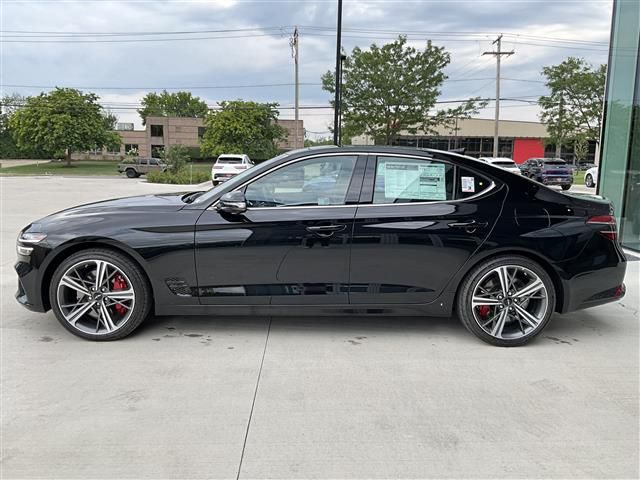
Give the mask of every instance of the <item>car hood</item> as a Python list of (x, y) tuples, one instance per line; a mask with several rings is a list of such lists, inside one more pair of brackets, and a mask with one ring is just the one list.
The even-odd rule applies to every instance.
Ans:
[(186, 205), (181, 199), (187, 192), (174, 193), (149, 195), (120, 198), (96, 202), (73, 207), (50, 215), (33, 223), (40, 225), (47, 225), (56, 224), (56, 226), (84, 217), (102, 217), (108, 215), (123, 215), (140, 214), (144, 215), (178, 210), (182, 208)]

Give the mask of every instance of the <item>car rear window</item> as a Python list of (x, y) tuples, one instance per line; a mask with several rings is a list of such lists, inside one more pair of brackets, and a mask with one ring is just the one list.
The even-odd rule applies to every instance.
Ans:
[(544, 161), (544, 164), (547, 165), (555, 165), (562, 166), (566, 165), (566, 162), (560, 161)]
[(493, 162), (492, 161), (493, 165), (508, 167), (511, 167), (516, 166), (515, 162), (509, 161), (495, 161), (497, 162)]
[(216, 163), (221, 164), (241, 164), (242, 162), (242, 158), (240, 157), (224, 157), (222, 158), (218, 158), (216, 162)]

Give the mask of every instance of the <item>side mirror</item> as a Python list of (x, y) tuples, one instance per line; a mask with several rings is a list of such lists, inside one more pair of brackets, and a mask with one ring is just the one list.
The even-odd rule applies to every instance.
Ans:
[(232, 214), (241, 214), (247, 211), (247, 205), (245, 196), (243, 192), (239, 191), (232, 191), (224, 194), (220, 199), (217, 205), (217, 211)]

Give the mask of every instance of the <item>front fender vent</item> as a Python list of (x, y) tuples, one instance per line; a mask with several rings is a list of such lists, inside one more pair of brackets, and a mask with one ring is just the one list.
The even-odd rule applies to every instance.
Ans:
[(167, 279), (164, 281), (173, 294), (183, 297), (191, 297), (195, 295), (195, 289), (190, 287), (187, 283), (183, 278), (172, 277)]

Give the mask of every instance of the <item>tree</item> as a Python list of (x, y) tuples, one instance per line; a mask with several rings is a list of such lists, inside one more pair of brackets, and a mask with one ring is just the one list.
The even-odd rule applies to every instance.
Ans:
[[(422, 51), (407, 45), (406, 37), (400, 35), (397, 40), (381, 47), (373, 43), (367, 51), (356, 47), (343, 63), (342, 109), (345, 134), (352, 136), (366, 134), (374, 138), (377, 143), (392, 144), (402, 130), (414, 134), (419, 130), (434, 134), (436, 125), (452, 125), (456, 118), (466, 118), (475, 113), (486, 104), (476, 99), (471, 99), (452, 109), (432, 111), (441, 92), (441, 87), (446, 77), (442, 70), (450, 63), (450, 55), (444, 48), (435, 46), (429, 40)], [(335, 72), (328, 71), (322, 77), (323, 89), (331, 93), (335, 92)]]
[(255, 159), (266, 159), (276, 155), (278, 151), (276, 142), (284, 137), (286, 132), (282, 127), (277, 124), (278, 111), (276, 103), (259, 103), (248, 101), (237, 100), (219, 102), (220, 110), (210, 113), (205, 121), (206, 127), (201, 143), (201, 150), (205, 155), (216, 156), (226, 153), (246, 154)]
[(120, 138), (113, 130), (116, 118), (102, 109), (95, 94), (91, 93), (86, 94), (76, 89), (58, 88), (50, 92), (27, 98), (23, 107), (17, 110), (9, 119), (9, 126), (19, 148), (37, 148), (52, 157), (65, 157), (69, 167), (72, 152), (107, 147), (114, 147), (120, 144)]
[(20, 108), (24, 105), (26, 98), (19, 94), (15, 93), (13, 94), (4, 96), (0, 101), (0, 158), (44, 158), (43, 153), (33, 146), (30, 148), (26, 147), (20, 148), (17, 144), (9, 124), (10, 117)]
[(168, 147), (162, 154), (162, 159), (167, 163), (169, 172), (173, 174), (178, 174), (185, 166), (190, 159), (188, 152), (188, 147), (180, 144), (175, 144)]
[(562, 145), (585, 142), (590, 140), (598, 142), (600, 134), (606, 75), (606, 65), (594, 67), (581, 58), (570, 57), (558, 65), (544, 67), (542, 73), (546, 79), (546, 85), (550, 93), (539, 98), (539, 104), (542, 110), (540, 118), (546, 124), (549, 135), (548, 142), (556, 145), (556, 153), (559, 157)]
[(165, 116), (182, 117), (205, 118), (208, 112), (208, 107), (206, 103), (198, 97), (194, 97), (191, 92), (179, 91), (181, 92), (170, 93), (165, 90), (161, 93), (148, 93), (141, 101), (142, 108), (137, 111), (142, 119), (143, 125), (146, 125), (146, 120), (148, 116)]
[(311, 147), (318, 146), (333, 145), (333, 140), (330, 136), (325, 138), (320, 138), (315, 140), (307, 139), (304, 140), (304, 147)]

